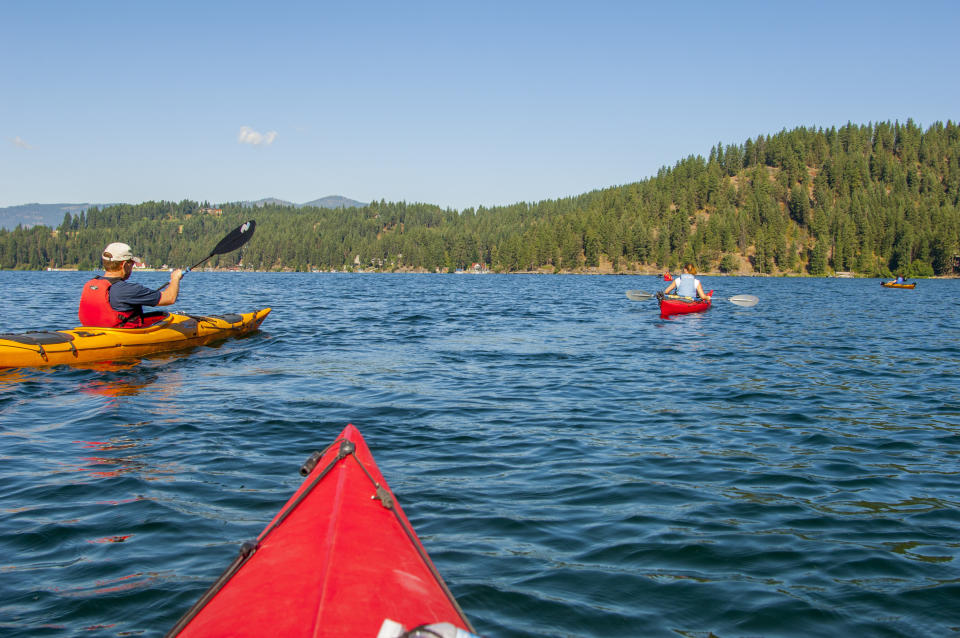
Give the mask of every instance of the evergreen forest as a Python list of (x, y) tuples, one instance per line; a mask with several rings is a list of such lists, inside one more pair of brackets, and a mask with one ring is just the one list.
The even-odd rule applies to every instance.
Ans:
[(59, 227), (33, 226), (0, 231), (0, 269), (99, 268), (99, 252), (111, 241), (126, 241), (152, 265), (188, 266), (204, 258), (221, 238), (248, 219), (257, 220), (256, 234), (241, 251), (213, 258), (207, 266), (266, 270), (382, 270), (451, 271), (480, 265), (496, 272), (658, 272), (692, 262), (703, 272), (830, 275), (841, 271), (876, 277), (900, 273), (912, 277), (954, 274), (960, 252), (960, 126), (936, 122), (926, 130), (910, 120), (828, 128), (796, 128), (734, 144), (716, 144), (705, 156), (690, 156), (644, 180), (563, 199), (457, 211), (423, 203), (378, 201), (361, 208), (324, 208), (269, 205), (253, 209), (232, 203), (213, 210), (208, 202), (156, 202), (104, 206), (74, 215), (67, 213)]

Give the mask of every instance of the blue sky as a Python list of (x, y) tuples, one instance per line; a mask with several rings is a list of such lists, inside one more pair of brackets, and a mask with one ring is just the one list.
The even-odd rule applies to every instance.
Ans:
[(0, 3), (0, 207), (28, 203), (131, 202), (190, 199), (215, 203), (273, 196), (300, 203), (334, 193), (359, 200), (420, 201), (457, 209), (557, 198), (644, 179), (690, 154), (707, 155), (711, 147), (799, 126), (825, 127), (912, 118), (921, 126), (960, 118), (960, 4), (952, 1), (801, 2), (499, 2), (254, 2), (9, 1)]

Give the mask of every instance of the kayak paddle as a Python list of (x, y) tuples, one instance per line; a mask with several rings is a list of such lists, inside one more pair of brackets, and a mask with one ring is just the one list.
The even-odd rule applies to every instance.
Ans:
[[(759, 298), (753, 295), (738, 295), (728, 298), (727, 301), (743, 307), (753, 307), (759, 302)], [(636, 301), (642, 301), (647, 300), (655, 296), (654, 294), (639, 290), (629, 290), (625, 292), (628, 299)]]
[(234, 230), (221, 240), (206, 258), (183, 271), (183, 275), (187, 273), (204, 263), (214, 256), (231, 252), (243, 246), (252, 236), (254, 232), (256, 224), (254, 220), (250, 220)]
[[(209, 255), (199, 262), (190, 267), (185, 269), (182, 274), (184, 275), (204, 263), (215, 255), (225, 254), (233, 251), (243, 246), (252, 237), (256, 224), (254, 220), (250, 220), (234, 230), (221, 240), (214, 248)], [(170, 284), (168, 282), (162, 286), (157, 290), (163, 290)]]
[(756, 305), (759, 301), (758, 297), (751, 295), (738, 295), (728, 298), (727, 300), (737, 305), (744, 307), (752, 307)]

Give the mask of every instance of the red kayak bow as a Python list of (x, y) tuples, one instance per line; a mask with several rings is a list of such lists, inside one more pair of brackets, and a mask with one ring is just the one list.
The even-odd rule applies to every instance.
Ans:
[(350, 424), (323, 453), (316, 452), (300, 471), (307, 479), (254, 542), (245, 544), (238, 557), (167, 636), (285, 636), (360, 636), (375, 637), (386, 619), (408, 628), (435, 623), (449, 623), (470, 632), (474, 631), (438, 572), (380, 472), (360, 432)]

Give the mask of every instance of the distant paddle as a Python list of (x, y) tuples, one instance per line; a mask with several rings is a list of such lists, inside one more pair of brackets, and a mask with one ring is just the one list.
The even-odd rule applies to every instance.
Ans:
[[(743, 307), (752, 307), (758, 304), (759, 298), (753, 295), (747, 295), (738, 295), (728, 298), (727, 301)], [(639, 290), (628, 290), (626, 293), (627, 298), (634, 301), (644, 301), (653, 298), (654, 294)]]
[(745, 295), (737, 295), (726, 299), (730, 302), (743, 307), (753, 307), (759, 302), (759, 298), (755, 296), (743, 294)]

